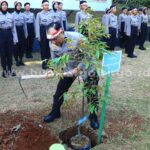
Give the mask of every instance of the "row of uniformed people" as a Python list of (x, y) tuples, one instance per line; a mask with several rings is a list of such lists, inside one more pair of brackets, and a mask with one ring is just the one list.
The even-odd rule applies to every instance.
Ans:
[(37, 14), (36, 19), (36, 27), (35, 25), (36, 31), (36, 38), (38, 39), (41, 49), (41, 58), (43, 62), (42, 64), (42, 68), (45, 69), (47, 68), (47, 60), (51, 58), (50, 53), (49, 42), (46, 37), (46, 29), (49, 24), (53, 22), (59, 22), (64, 30), (66, 31), (67, 29), (67, 17), (66, 12), (62, 10), (63, 3), (62, 2), (54, 1), (52, 3), (52, 9), (53, 10), (49, 11), (49, 1), (47, 0), (43, 0), (42, 3), (42, 11)]
[[(3, 71), (2, 76), (6, 78), (12, 67), (12, 56), (14, 55), (16, 63), (16, 66), (24, 66), (23, 60), (24, 52), (26, 52), (26, 57), (28, 58), (32, 58), (32, 49), (35, 36), (35, 33), (40, 43), (41, 49), (41, 56), (42, 60), (50, 58), (49, 44), (46, 38), (46, 26), (52, 22), (60, 21), (61, 25), (65, 31), (67, 27), (67, 19), (66, 14), (62, 9), (62, 3), (60, 2), (53, 2), (53, 10), (49, 11), (49, 3), (47, 0), (43, 0), (42, 3), (43, 10), (39, 13), (38, 12), (37, 17), (35, 20), (35, 15), (30, 10), (30, 3), (28, 3), (28, 2), (24, 4), (25, 10), (24, 14), (21, 11), (22, 7), (22, 3), (19, 1), (15, 1), (14, 5), (15, 9), (15, 10), (11, 15), (8, 11), (8, 2), (5, 0), (1, 0), (0, 3), (0, 33), (1, 31), (0, 38), (0, 44), (1, 64)], [(47, 67), (44, 65), (42, 65), (43, 69)], [(14, 40), (15, 42), (14, 43), (10, 42), (10, 41)], [(14, 35), (12, 40), (12, 34)], [(13, 28), (13, 30), (10, 29)], [(15, 75), (15, 73), (12, 74)]]
[(110, 50), (114, 50), (115, 46), (116, 40), (118, 33), (120, 34), (120, 46), (121, 48), (125, 48), (125, 51), (128, 55), (128, 57), (133, 58), (137, 57), (138, 56), (134, 55), (134, 49), (138, 39), (138, 35), (139, 37), (139, 49), (144, 50), (145, 50), (144, 45), (144, 43), (146, 39), (147, 31), (148, 17), (147, 12), (147, 8), (145, 7), (139, 9), (139, 13), (138, 14), (137, 8), (133, 7), (128, 9), (126, 7), (122, 8), (122, 12), (119, 16), (119, 19), (116, 15), (117, 10), (115, 5), (112, 5), (109, 10), (108, 8), (106, 12), (102, 19), (102, 24), (105, 26), (106, 30), (107, 33), (110, 34), (110, 38), (108, 38), (106, 42), (107, 42), (108, 45)]

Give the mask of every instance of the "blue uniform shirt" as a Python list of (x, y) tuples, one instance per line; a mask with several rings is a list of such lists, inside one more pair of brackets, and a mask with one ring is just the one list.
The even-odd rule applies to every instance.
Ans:
[(27, 26), (25, 16), (24, 14), (20, 12), (21, 13), (17, 13), (16, 11), (12, 13), (15, 24), (15, 26), (23, 26), (25, 36), (27, 39), (28, 35)]
[(51, 23), (53, 22), (53, 18), (51, 13), (50, 12), (50, 11), (45, 12), (43, 9), (42, 11), (37, 14), (36, 21), (36, 38), (40, 38), (40, 26), (47, 26)]
[(12, 30), (13, 38), (14, 43), (17, 43), (18, 42), (18, 38), (17, 34), (14, 20), (12, 14), (11, 14), (7, 12), (5, 15), (1, 12), (0, 13), (0, 29), (11, 29)]

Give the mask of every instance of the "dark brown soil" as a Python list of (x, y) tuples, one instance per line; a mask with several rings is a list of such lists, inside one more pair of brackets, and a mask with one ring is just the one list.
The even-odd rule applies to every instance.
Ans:
[[(55, 143), (59, 143), (59, 141), (57, 137), (52, 134), (52, 132), (47, 129), (41, 124), (39, 124), (22, 116), (18, 114), (14, 114), (11, 112), (7, 112), (9, 113), (1, 114), (0, 115), (0, 150), (47, 150), (50, 146), (51, 145)], [(18, 124), (19, 128), (15, 131), (13, 129), (15, 126), (16, 128)]]
[[(33, 112), (12, 112), (10, 111), (6, 113), (1, 113), (0, 116), (0, 150), (45, 150), (49, 148), (53, 143), (59, 143), (59, 139), (70, 146), (69, 144), (70, 140), (70, 138), (76, 135), (77, 133), (77, 127), (75, 126), (68, 128), (68, 123), (73, 125), (73, 123), (77, 120), (77, 116), (81, 116), (79, 114), (80, 112), (75, 113), (70, 113), (70, 110), (68, 110), (64, 109), (63, 111), (62, 109), (62, 118), (57, 120), (53, 123), (48, 125), (42, 123), (42, 118), (46, 113), (46, 111), (31, 113)], [(128, 112), (124, 111), (122, 111), (118, 114), (114, 116), (114, 112), (109, 111), (108, 110), (106, 114), (105, 127), (104, 125), (105, 136), (103, 136), (103, 141), (101, 142), (106, 143), (108, 139), (110, 140), (114, 137), (119, 135), (117, 134), (122, 134), (124, 138), (128, 138), (134, 134), (142, 130), (142, 126), (145, 122), (143, 118), (137, 114), (128, 115)], [(94, 148), (97, 144), (97, 131), (95, 131), (91, 129), (88, 120), (81, 128), (81, 133), (86, 136), (90, 138), (92, 146)], [(20, 126), (17, 131), (13, 132), (12, 131), (13, 127), (17, 127)], [(65, 120), (68, 120), (68, 122), (64, 123)]]

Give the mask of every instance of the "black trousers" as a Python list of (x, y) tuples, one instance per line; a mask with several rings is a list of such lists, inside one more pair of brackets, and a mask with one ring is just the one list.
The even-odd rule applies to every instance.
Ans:
[(146, 40), (147, 36), (148, 28), (146, 23), (142, 23), (141, 26), (141, 31), (139, 37), (139, 47), (142, 48), (144, 47), (144, 44)]
[(14, 47), (13, 43), (13, 39), (12, 30), (10, 29), (0, 29), (0, 51), (1, 61), (1, 65), (3, 69), (3, 70), (7, 70), (11, 71), (12, 65), (12, 59)]
[(63, 21), (64, 32), (65, 31), (67, 30), (66, 21)]
[(110, 37), (108, 41), (109, 50), (114, 51), (116, 41), (116, 37), (117, 29), (110, 27), (109, 26), (109, 31)]
[(28, 37), (26, 41), (27, 41), (26, 44), (27, 42), (26, 49), (26, 56), (30, 56), (32, 53), (33, 45), (35, 36), (35, 32), (34, 25), (33, 23), (27, 23), (28, 35)]
[(128, 53), (128, 56), (132, 56), (134, 53), (135, 46), (137, 41), (138, 33), (138, 27), (134, 26), (131, 26), (131, 35), (129, 39), (130, 40), (129, 44), (130, 44), (128, 51), (127, 49)]
[(125, 22), (121, 22), (120, 36), (120, 47), (123, 48), (125, 47), (125, 43), (126, 37), (124, 30), (125, 24)]
[[(56, 91), (54, 96), (53, 103), (53, 109), (60, 109), (61, 106), (64, 100), (64, 98), (63, 94), (67, 92), (68, 92), (68, 91), (72, 84), (75, 80), (77, 78), (73, 77), (65, 77), (62, 79), (60, 79), (59, 83), (58, 83)], [(91, 102), (93, 104), (98, 104), (98, 94), (97, 87), (99, 80), (100, 79), (96, 76), (92, 77), (88, 77), (87, 80), (84, 81), (85, 85), (85, 89), (86, 88), (88, 89), (87, 94), (88, 95), (87, 98), (88, 102)], [(96, 90), (95, 94), (93, 94), (92, 90), (90, 89), (92, 89)], [(96, 111), (99, 108), (95, 108)]]
[(26, 42), (25, 35), (24, 31), (23, 26), (16, 26), (17, 33), (18, 37), (18, 42), (15, 46), (14, 56), (16, 61), (19, 61), (17, 60), (22, 61), (26, 47), (26, 43), (25, 45)]
[(40, 35), (41, 41), (39, 42), (41, 50), (41, 58), (42, 60), (49, 59), (50, 59), (50, 51), (49, 42), (46, 36), (46, 26), (41, 26), (40, 29)]
[(124, 44), (125, 48), (125, 53), (129, 54), (131, 49), (131, 43), (130, 45), (131, 39), (130, 41), (130, 36), (125, 35), (125, 46)]

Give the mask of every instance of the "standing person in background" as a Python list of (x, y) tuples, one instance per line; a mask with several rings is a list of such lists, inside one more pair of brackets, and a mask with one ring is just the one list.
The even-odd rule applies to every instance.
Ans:
[(61, 25), (63, 29), (62, 15), (59, 13), (59, 9), (58, 2), (59, 1), (53, 0), (52, 5), (52, 10), (50, 12), (52, 16), (53, 20), (53, 22), (59, 22)]
[(139, 49), (142, 50), (146, 50), (146, 47), (145, 49), (144, 44), (146, 40), (148, 29), (147, 24), (148, 26), (148, 19), (147, 10), (148, 10), (145, 6), (143, 9), (142, 7), (142, 12), (139, 17), (140, 28), (141, 28), (139, 35)]
[(25, 16), (21, 11), (22, 5), (23, 4), (19, 1), (15, 1), (14, 5), (15, 9), (15, 10), (12, 15), (13, 15), (13, 17), (15, 24), (17, 32), (18, 39), (18, 43), (15, 46), (15, 51), (14, 55), (16, 63), (16, 66), (24, 66), (23, 59), (24, 53), (26, 48), (25, 43), (28, 36), (27, 26)]
[[(80, 6), (80, 11), (76, 13), (75, 22), (75, 30), (79, 32), (79, 26), (82, 21), (85, 21), (90, 19), (91, 17), (92, 16), (88, 13), (86, 13), (86, 11), (88, 7), (87, 1), (82, 0), (80, 1), (80, 5), (79, 8)], [(83, 34), (85, 29), (84, 25), (82, 28), (82, 32), (81, 33)]]
[(40, 45), (41, 51), (41, 58), (43, 62), (42, 63), (42, 69), (46, 69), (48, 68), (47, 65), (47, 60), (50, 59), (50, 54), (49, 41), (47, 40), (46, 33), (46, 29), (48, 25), (52, 22), (53, 22), (52, 14), (50, 13), (49, 8), (49, 1), (47, 0), (43, 0), (42, 3), (42, 11), (37, 14), (36, 21), (36, 37), (38, 40)]
[(125, 36), (126, 36), (124, 31), (125, 25), (125, 21), (127, 17), (127, 9), (128, 8), (124, 7), (122, 8), (122, 12), (119, 16), (119, 21), (118, 19), (119, 23), (119, 26), (118, 26), (120, 34), (120, 47), (123, 48), (125, 47)]
[(33, 46), (35, 35), (35, 19), (34, 12), (33, 14), (30, 10), (30, 4), (31, 3), (27, 2), (24, 4), (25, 10), (25, 12), (24, 13), (27, 25), (28, 35), (27, 41), (26, 54), (26, 58), (33, 58), (32, 53)]
[(132, 14), (131, 8), (128, 8), (127, 17), (125, 20), (125, 25), (124, 29), (125, 37), (125, 53), (128, 54), (128, 50), (132, 49), (131, 48), (130, 40), (130, 36), (127, 36), (127, 22), (129, 18), (129, 21)]
[[(105, 27), (105, 31), (108, 35), (109, 32), (107, 27), (106, 26), (108, 23), (109, 19), (109, 15), (111, 12), (111, 10), (110, 9), (106, 9), (105, 13), (102, 18), (102, 22), (101, 20), (103, 26)], [(108, 37), (104, 37), (104, 42), (106, 42), (107, 44), (108, 47), (108, 43), (109, 38)]]
[(109, 37), (108, 42), (109, 50), (113, 51), (115, 49), (115, 45), (118, 31), (118, 20), (116, 15), (115, 15), (117, 11), (116, 5), (112, 5), (110, 8), (111, 12), (109, 16), (108, 21), (106, 24), (106, 27), (109, 32), (110, 36), (110, 39)]
[(16, 28), (14, 22), (13, 17), (8, 11), (8, 2), (6, 0), (2, 0), (1, 2), (0, 0), (0, 47), (1, 65), (3, 69), (2, 75), (5, 79), (6, 78), (9, 76), (16, 76), (16, 73), (12, 71), (12, 61), (14, 45), (15, 44), (18, 42), (18, 36), (17, 38)]
[(131, 45), (129, 49), (127, 50), (128, 54), (128, 57), (131, 58), (135, 58), (138, 56), (134, 55), (134, 51), (138, 35), (138, 33), (140, 29), (139, 22), (139, 18), (137, 14), (137, 8), (134, 7), (130, 10), (132, 10), (131, 12), (132, 14), (127, 18), (126, 27), (126, 34), (129, 38), (130, 40), (129, 44)]
[(62, 2), (58, 2), (58, 9), (62, 19), (64, 31), (68, 30), (67, 29), (68, 24), (67, 21), (67, 16), (66, 12), (62, 10), (63, 4)]

